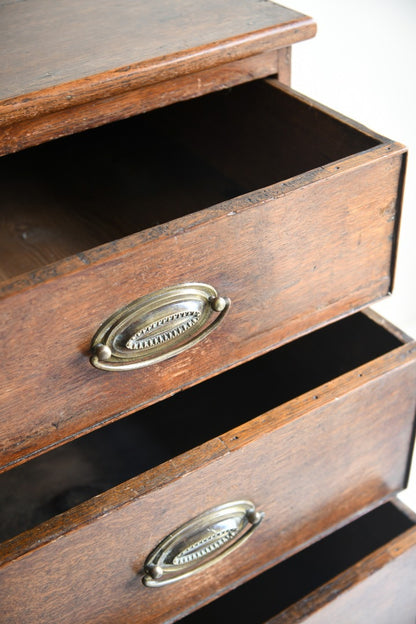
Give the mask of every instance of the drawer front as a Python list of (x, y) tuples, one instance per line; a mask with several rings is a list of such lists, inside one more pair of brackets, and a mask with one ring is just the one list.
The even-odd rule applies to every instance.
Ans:
[[(274, 180), (274, 170), (263, 180), (263, 162), (288, 161), (280, 174), (288, 180), (246, 193), (239, 197), (71, 257), (3, 284), (0, 310), (2, 377), (0, 410), (1, 467), (7, 467), (220, 372), (385, 295), (390, 291), (404, 164), (404, 149), (399, 145), (380, 139), (286, 89), (281, 90), (271, 84), (253, 83), (236, 96), (244, 122), (244, 102), (260, 95), (264, 104), (264, 124), (247, 123), (251, 130), (242, 178), (247, 177), (248, 188)], [(92, 337), (109, 316), (138, 298), (188, 281), (211, 284), (221, 296), (231, 299), (231, 307), (222, 324), (203, 341), (172, 359), (140, 370), (113, 373), (96, 370), (88, 361)], [(297, 156), (280, 156), (261, 146), (284, 110), (289, 122), (301, 118), (304, 126), (294, 125), (293, 134), (308, 172), (295, 176)], [(218, 161), (230, 181), (239, 173), (220, 156)], [(325, 163), (326, 151), (330, 149), (336, 162)], [(211, 167), (212, 147), (207, 144), (206, 155)], [(328, 136), (329, 144), (318, 145), (317, 139)]]
[[(5, 622), (70, 622), (166, 622), (200, 605), (321, 537), (405, 486), (414, 423), (416, 371), (414, 345), (406, 345), (262, 415), (254, 420), (143, 474), (3, 544), (1, 548), (0, 595)], [(219, 562), (196, 575), (162, 587), (150, 588), (142, 584), (144, 561), (161, 540), (197, 515), (218, 505), (241, 499), (251, 500), (264, 518), (244, 544)]]

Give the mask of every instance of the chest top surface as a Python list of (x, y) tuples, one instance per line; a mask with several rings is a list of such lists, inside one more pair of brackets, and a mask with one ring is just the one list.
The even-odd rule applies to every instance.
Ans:
[(71, 105), (97, 99), (197, 71), (287, 45), (315, 35), (315, 24), (309, 17), (276, 4), (273, 0), (211, 0), (204, 2), (192, 0), (155, 0), (151, 2), (123, 0), (62, 0), (52, 3), (47, 0), (0, 0), (0, 54), (3, 60), (0, 69), (0, 124), (4, 125), (27, 117), (62, 108), (69, 100)]

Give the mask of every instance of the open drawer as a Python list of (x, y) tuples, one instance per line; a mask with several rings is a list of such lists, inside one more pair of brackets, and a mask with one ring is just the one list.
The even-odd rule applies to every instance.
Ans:
[[(0, 598), (4, 622), (34, 623), (60, 622), (167, 622), (195, 608), (289, 556), (385, 500), (405, 487), (412, 448), (416, 395), (416, 346), (373, 314), (359, 313), (327, 326), (128, 417), (111, 424), (4, 473), (0, 479), (0, 521), (2, 545), (0, 549)], [(247, 540), (232, 550), (217, 561), (202, 553), (199, 562), (212, 564), (172, 583), (152, 588), (141, 582), (149, 572), (147, 557), (165, 537), (206, 511), (241, 499), (250, 501), (258, 514)]]
[[(227, 91), (214, 93), (3, 157), (0, 164), (2, 232), (0, 267), (0, 323), (2, 378), (0, 393), (0, 467), (4, 469), (258, 355), (387, 294), (391, 290), (406, 150), (275, 82), (255, 81)], [(231, 307), (211, 334), (190, 349), (185, 331), (182, 353), (136, 371), (105, 372), (92, 366), (89, 360), (92, 337), (113, 313), (140, 298), (187, 283), (207, 283)], [(172, 312), (165, 310), (155, 323), (170, 318)]]
[(307, 623), (332, 624), (336, 622), (340, 624), (414, 624), (416, 612), (416, 515), (399, 504), (389, 503), (378, 508), (288, 560), (199, 611), (184, 619), (182, 624), (210, 624), (214, 622), (237, 621), (243, 624), (293, 624)]

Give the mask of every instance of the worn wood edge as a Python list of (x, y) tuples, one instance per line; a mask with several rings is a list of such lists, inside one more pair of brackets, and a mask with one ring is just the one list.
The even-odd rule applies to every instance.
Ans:
[(362, 559), (354, 565), (348, 568), (323, 585), (280, 613), (276, 616), (268, 620), (265, 624), (294, 624), (302, 622), (308, 617), (318, 612), (342, 594), (356, 586), (389, 564), (408, 551), (416, 547), (416, 526), (409, 529)]
[(4, 127), (0, 126), (0, 157), (42, 143), (123, 119), (181, 101), (201, 96), (216, 90), (223, 90), (251, 80), (264, 78), (277, 73), (279, 61), (283, 79), (290, 72), (280, 59), (278, 51), (272, 50), (203, 70), (183, 75), (156, 84), (146, 85), (118, 94), (95, 101), (79, 104), (71, 108), (46, 113), (40, 118), (31, 118), (20, 120)]
[(0, 115), (2, 126), (30, 117), (36, 117), (59, 110), (71, 108), (76, 105), (119, 94), (140, 86), (153, 84), (199, 70), (207, 69), (228, 61), (235, 60), (276, 48), (285, 47), (297, 42), (313, 37), (316, 32), (316, 25), (313, 19), (308, 16), (300, 16), (298, 19), (212, 43), (187, 50), (117, 68), (91, 76), (52, 87), (6, 99), (0, 102)]
[(127, 505), (139, 498), (159, 490), (190, 473), (197, 471), (230, 453), (222, 441), (218, 437), (192, 449), (154, 467), (84, 502), (77, 506), (42, 523), (35, 527), (0, 544), (0, 568), (8, 563), (36, 550), (57, 539), (82, 527), (90, 524), (98, 519)]
[(237, 450), (263, 436), (273, 432), (301, 418), (311, 419), (312, 414), (325, 406), (340, 399), (345, 399), (351, 394), (361, 390), (364, 386), (369, 386), (375, 383), (387, 374), (395, 373), (409, 366), (415, 366), (416, 360), (416, 341), (412, 341), (393, 350), (299, 396), (277, 407), (270, 410), (250, 421), (239, 426), (220, 436), (220, 438), (231, 452)]
[(225, 218), (229, 218), (260, 205), (277, 200), (289, 194), (301, 191), (306, 185), (323, 184), (330, 178), (343, 175), (349, 171), (374, 165), (383, 159), (399, 156), (407, 152), (407, 147), (392, 140), (382, 144), (309, 171), (305, 173), (220, 203), (202, 210), (104, 244), (68, 257), (38, 269), (20, 275), (0, 283), (0, 300), (34, 287), (38, 287), (55, 279), (81, 271), (90, 265), (97, 266), (135, 252), (138, 245), (153, 244), (156, 239), (162, 240), (172, 238), (205, 224)]

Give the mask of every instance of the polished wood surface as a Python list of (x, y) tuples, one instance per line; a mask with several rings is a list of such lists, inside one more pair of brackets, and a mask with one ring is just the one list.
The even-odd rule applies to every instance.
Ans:
[[(96, 160), (90, 158), (88, 147), (63, 150), (52, 159), (53, 177), (38, 152), (11, 155), (19, 164), (29, 158), (27, 185), (25, 189), (20, 165), (5, 176), (5, 188), (9, 188), (12, 223), (22, 214), (21, 224), (18, 228), (15, 260), (9, 248), (2, 261), (7, 272), (27, 259), (35, 265), (31, 272), (2, 283), (1, 337), (4, 384), (1, 389), (0, 428), (3, 444), (1, 455), (3, 468), (178, 391), (387, 294), (391, 288), (404, 168), (405, 148), (361, 129), (295, 93), (269, 84), (253, 83), (239, 91), (214, 95), (212, 128), (216, 126), (220, 108), (226, 112), (215, 136), (206, 146), (206, 160), (191, 150), (164, 151), (165, 137), (155, 140), (158, 128), (172, 129), (169, 123), (159, 124), (159, 113), (164, 117), (168, 108), (154, 112), (145, 162), (154, 162), (153, 177), (144, 171), (138, 180), (145, 133), (139, 147), (130, 141), (120, 146), (123, 136), (115, 127), (116, 147), (106, 161), (106, 135), (96, 134)], [(201, 344), (168, 361), (137, 372), (109, 373), (95, 370), (87, 360), (91, 339), (100, 325), (121, 306), (162, 287), (190, 281), (210, 283), (233, 303), (223, 324)], [(76, 255), (38, 269), (36, 265), (77, 244), (76, 228), (84, 236), (111, 241), (88, 252), (72, 247)], [(292, 150), (273, 139), (271, 127), (285, 138), (293, 109), (302, 125), (293, 132)], [(244, 107), (246, 97), (256, 101), (256, 94), (264, 99), (255, 130), (251, 130), (252, 109)], [(235, 130), (228, 117), (234, 109), (239, 124), (246, 118), (246, 143), (235, 142)], [(37, 206), (38, 223), (27, 226), (27, 206)], [(200, 100), (193, 100), (198, 114), (186, 116), (186, 126), (199, 119)], [(217, 139), (218, 168), (209, 162)], [(177, 167), (158, 169), (158, 163), (173, 159)], [(239, 153), (241, 175), (229, 162)], [(154, 226), (115, 241), (129, 231)], [(254, 166), (260, 153), (264, 167)], [(21, 182), (14, 200), (15, 178)], [(281, 117), (272, 112), (280, 102)], [(279, 168), (284, 181), (275, 183)], [(224, 202), (228, 193), (237, 198)], [(81, 173), (88, 166), (88, 180)]]
[[(78, 0), (50, 4), (47, 0), (34, 0), (29, 4), (11, 0), (0, 4), (0, 55), (7, 60), (0, 72), (0, 109), (1, 127), (0, 144), (6, 144), (2, 151), (20, 149), (30, 142), (28, 136), (35, 129), (32, 144), (62, 134), (63, 115), (59, 124), (52, 124), (47, 137), (44, 126), (42, 137), (36, 130), (36, 121), (45, 115), (65, 110), (67, 124), (75, 130), (77, 126), (76, 118), (87, 112), (91, 126), (105, 122), (99, 109), (94, 113), (96, 103), (103, 99), (119, 96), (145, 85), (158, 84), (158, 93), (163, 94), (163, 82), (226, 63), (290, 45), (313, 36), (317, 28), (312, 19), (268, 0), (261, 2), (253, 0), (216, 0), (206, 3), (183, 0), (173, 3), (168, 0), (157, 0), (151, 3), (122, 0), (115, 6), (110, 0)], [(18, 128), (18, 134), (13, 141), (14, 125), (23, 122)], [(122, 107), (119, 119), (127, 113)], [(116, 117), (115, 106), (112, 115)]]
[[(97, 622), (105, 616), (108, 620), (162, 622), (215, 597), (311, 543), (404, 487), (407, 476), (411, 440), (414, 423), (416, 370), (414, 343), (397, 348), (374, 360), (259, 416), (134, 478), (3, 544), (1, 550), (0, 596), (7, 622), (54, 622), (59, 611), (61, 622)], [(250, 498), (266, 517), (247, 542), (219, 565), (200, 574), (197, 583), (192, 577), (176, 585), (153, 590), (140, 584), (144, 559), (160, 540), (187, 520), (210, 507), (240, 498)], [(328, 337), (328, 347), (342, 347)], [(331, 350), (327, 353), (329, 366), (332, 358)], [(204, 429), (204, 416), (198, 423)]]

